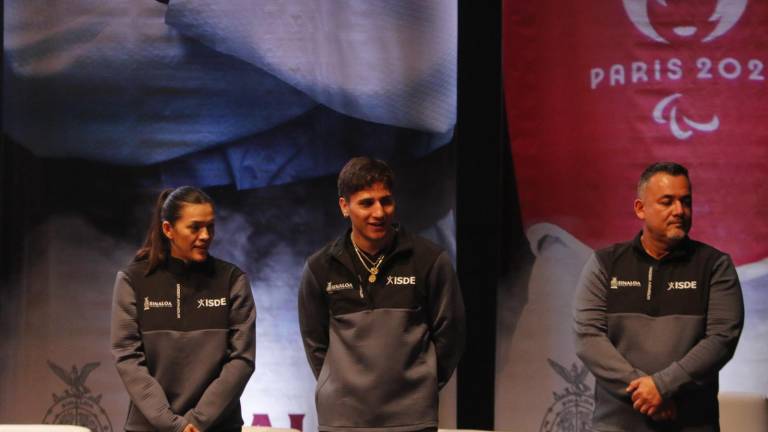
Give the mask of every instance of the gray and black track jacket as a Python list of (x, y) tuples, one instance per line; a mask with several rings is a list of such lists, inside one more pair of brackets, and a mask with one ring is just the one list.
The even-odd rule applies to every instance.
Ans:
[(410, 431), (437, 426), (438, 392), (451, 376), (463, 352), (465, 333), (464, 307), (455, 272), (447, 253), (431, 242), (398, 229), (393, 249), (381, 264), (377, 282), (370, 283), (359, 275), (353, 260), (358, 258), (347, 247), (349, 232), (311, 256), (305, 266), (299, 292), (299, 317), (302, 336), (309, 363), (317, 380), (316, 403), (320, 431)]
[(210, 256), (204, 263), (188, 265), (172, 257), (149, 275), (145, 275), (147, 261), (139, 261), (118, 272), (114, 290), (111, 335), (112, 351), (118, 371), (131, 399), (125, 429), (131, 431), (181, 432), (190, 422), (203, 431), (240, 430), (242, 422), (239, 399), (254, 369), (255, 345), (255, 308), (248, 279), (236, 266)]
[[(659, 260), (652, 258), (643, 250), (639, 233), (633, 241), (614, 245), (596, 252), (590, 259), (583, 270), (576, 297), (574, 310), (577, 354), (596, 377), (594, 427), (601, 431), (719, 431), (718, 402), (718, 372), (733, 355), (743, 326), (743, 301), (738, 277), (729, 256), (705, 244), (685, 238), (671, 253)], [(656, 422), (633, 409), (630, 396), (625, 389), (632, 380), (649, 374), (665, 400), (672, 398), (678, 407), (678, 419), (673, 422)]]

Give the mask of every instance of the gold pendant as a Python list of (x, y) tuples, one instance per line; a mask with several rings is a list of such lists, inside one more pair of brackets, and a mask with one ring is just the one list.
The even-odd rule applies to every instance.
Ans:
[(373, 275), (377, 275), (379, 270), (377, 267), (372, 267), (369, 271), (369, 273)]
[(377, 279), (375, 274), (373, 273), (371, 273), (368, 279), (370, 283), (375, 283), (376, 279)]

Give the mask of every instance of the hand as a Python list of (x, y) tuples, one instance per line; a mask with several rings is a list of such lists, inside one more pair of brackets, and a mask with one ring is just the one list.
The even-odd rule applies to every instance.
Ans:
[(644, 376), (631, 381), (626, 391), (632, 394), (631, 398), (633, 402), (633, 408), (643, 414), (653, 416), (659, 408), (662, 403), (662, 398), (653, 380), (650, 376)]
[(657, 413), (651, 416), (654, 421), (674, 421), (677, 417), (677, 408), (675, 402), (672, 400), (667, 400), (658, 408)]
[(184, 428), (183, 432), (200, 432), (200, 430), (191, 423), (190, 423)]

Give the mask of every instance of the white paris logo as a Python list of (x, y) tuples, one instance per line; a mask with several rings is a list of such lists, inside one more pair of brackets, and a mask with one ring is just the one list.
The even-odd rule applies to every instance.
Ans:
[[(747, 0), (718, 0), (717, 5), (713, 13), (707, 21), (718, 22), (713, 31), (702, 39), (702, 42), (709, 42), (729, 31), (741, 17), (746, 7)], [(637, 29), (650, 38), (661, 43), (670, 43), (655, 30), (651, 23), (648, 14), (648, 0), (623, 0), (624, 7), (630, 19), (637, 28)], [(682, 37), (692, 37), (698, 32), (698, 28), (694, 26), (678, 26), (673, 29), (674, 33)], [(666, 0), (652, 0), (663, 6), (668, 8)]]
[[(677, 140), (687, 140), (693, 135), (694, 131), (707, 132), (712, 132), (718, 129), (720, 124), (718, 116), (714, 115), (711, 120), (705, 123), (695, 121), (682, 114), (678, 115), (678, 108), (673, 103), (683, 95), (680, 93), (673, 93), (657, 103), (652, 112), (652, 119), (659, 124), (668, 124), (671, 132)], [(717, 0), (717, 4), (713, 13), (707, 21), (717, 23), (713, 31), (701, 39), (704, 43), (709, 42), (729, 31), (741, 17), (746, 7), (747, 0)], [(631, 21), (643, 34), (657, 42), (668, 44), (670, 43), (658, 33), (650, 21), (648, 11), (648, 0), (623, 0), (624, 7)], [(721, 75), (729, 79), (735, 79), (741, 72), (741, 66), (735, 59), (729, 58), (720, 62), (718, 69)], [(673, 27), (673, 32), (678, 36), (687, 38), (695, 36), (700, 31), (696, 26), (684, 25)], [(699, 68), (709, 70), (708, 59), (699, 59)], [(652, 0), (664, 7), (668, 7), (666, 0)], [(707, 77), (700, 72), (699, 76)]]

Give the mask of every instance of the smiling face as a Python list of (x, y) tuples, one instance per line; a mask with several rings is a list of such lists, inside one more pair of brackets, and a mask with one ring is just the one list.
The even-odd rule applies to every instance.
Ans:
[(635, 212), (638, 218), (644, 221), (643, 230), (643, 237), (663, 250), (668, 250), (685, 237), (691, 228), (692, 220), (692, 196), (690, 183), (687, 177), (683, 175), (674, 176), (666, 173), (660, 172), (651, 177), (635, 202)]
[(392, 223), (395, 211), (395, 202), (392, 193), (383, 183), (380, 182), (351, 194), (348, 198), (340, 197), (339, 204), (342, 214), (350, 219), (353, 239), (357, 246), (369, 253), (376, 253), (385, 247), (391, 239), (393, 231)]
[(215, 218), (213, 206), (209, 203), (199, 204), (183, 204), (178, 219), (174, 223), (163, 221), (162, 228), (164, 234), (169, 241), (171, 256), (186, 262), (201, 262), (206, 260), (208, 256), (208, 249), (214, 239), (214, 224)]

